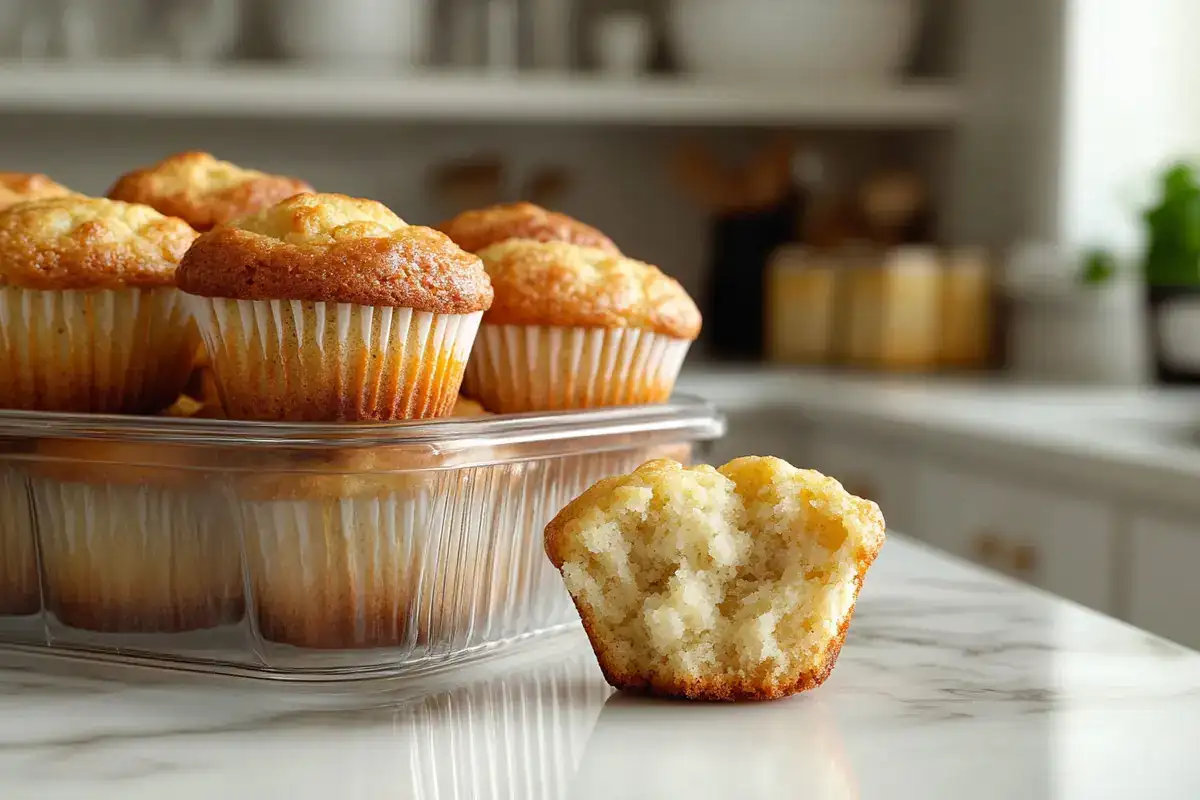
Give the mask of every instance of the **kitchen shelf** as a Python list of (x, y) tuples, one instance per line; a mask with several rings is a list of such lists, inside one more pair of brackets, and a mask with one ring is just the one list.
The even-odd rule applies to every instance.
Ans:
[(204, 70), (163, 64), (36, 65), (26, 63), (0, 66), (0, 113), (29, 112), (233, 117), (342, 118), (411, 121), (535, 122), (661, 125), (692, 124), (729, 126), (806, 124), (869, 127), (944, 127), (956, 123), (964, 106), (955, 86), (928, 82), (890, 86), (800, 85), (709, 85), (681, 79), (610, 80), (598, 77), (421, 72), (403, 76), (369, 76), (314, 72), (292, 67), (224, 67)]

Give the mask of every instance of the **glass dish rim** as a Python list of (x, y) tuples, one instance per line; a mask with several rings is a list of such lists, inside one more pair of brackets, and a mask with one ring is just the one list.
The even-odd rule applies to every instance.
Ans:
[(718, 439), (725, 431), (725, 418), (713, 403), (691, 395), (674, 395), (668, 403), (552, 412), (541, 412), (474, 417), (456, 417), (416, 421), (331, 423), (274, 422), (9, 410), (0, 409), (0, 437), (110, 441), (225, 447), (364, 447), (422, 445), (462, 448), (582, 439), (616, 435), (685, 432), (694, 440)]

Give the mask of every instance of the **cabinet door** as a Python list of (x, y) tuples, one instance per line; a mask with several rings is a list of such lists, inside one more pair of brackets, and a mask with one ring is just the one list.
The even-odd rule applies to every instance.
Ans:
[(799, 416), (788, 411), (764, 408), (760, 409), (727, 412), (727, 435), (709, 447), (706, 457), (708, 462), (719, 466), (734, 458), (751, 455), (772, 456), (784, 459), (797, 466), (803, 466), (807, 449), (808, 426)]
[(868, 440), (861, 436), (827, 428), (812, 435), (807, 461), (797, 465), (818, 470), (838, 480), (851, 493), (874, 501), (880, 506), (890, 529), (916, 535), (913, 501), (917, 455), (900, 452), (887, 442)]
[(1116, 512), (1101, 501), (976, 473), (948, 464), (928, 464), (917, 471), (917, 502), (920, 508), (921, 528), (915, 535), (947, 551), (1106, 613), (1112, 610), (1112, 574), (1116, 535)]
[(1200, 561), (1200, 520), (1190, 523), (1180, 519), (1166, 519), (1147, 516), (1135, 519), (1131, 528), (1131, 561), (1129, 621), (1133, 624), (1192, 647), (1200, 648), (1200, 583), (1195, 574)]

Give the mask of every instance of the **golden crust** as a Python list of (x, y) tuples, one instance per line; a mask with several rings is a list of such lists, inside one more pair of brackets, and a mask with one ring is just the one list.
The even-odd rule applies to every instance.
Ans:
[(634, 328), (686, 340), (694, 340), (700, 332), (701, 316), (696, 305), (681, 285), (654, 266), (600, 250), (559, 242), (538, 242), (530, 240), (510, 240), (487, 248), (480, 252), (495, 292), (495, 300), (483, 322), (498, 325), (535, 325), (596, 328)]
[(487, 411), (482, 404), (474, 400), (463, 397), (460, 395), (455, 404), (450, 416), (462, 418), (483, 416), (487, 416), (492, 413)]
[(437, 474), (431, 470), (444, 459), (428, 450), (411, 447), (373, 447), (369, 448), (345, 448), (286, 456), (248, 471), (239, 478), (237, 487), (239, 496), (247, 500), (263, 502), (268, 501), (321, 500), (332, 501), (353, 497), (376, 496), (415, 489), (434, 481)]
[(59, 184), (43, 174), (34, 173), (0, 172), (0, 212), (19, 203), (65, 196), (78, 196), (75, 192)]
[(37, 442), (36, 453), (41, 460), (32, 468), (41, 476), (63, 482), (74, 483), (175, 486), (188, 482), (189, 469), (200, 465), (191, 449), (186, 447), (111, 441), (44, 439)]
[(466, 211), (436, 226), (465, 250), (475, 252), (510, 239), (527, 239), (545, 242), (558, 241), (599, 249), (614, 254), (621, 254), (615, 244), (602, 232), (567, 215), (550, 211), (528, 202), (493, 205), (484, 209)]
[(486, 310), (492, 302), (492, 287), (478, 257), (462, 251), (445, 235), (428, 228), (408, 225), (380, 203), (333, 194), (298, 194), (262, 212), (219, 227), (200, 236), (184, 258), (177, 277), (181, 289), (195, 295), (236, 299), (263, 300), (282, 299), (402, 307), (433, 313), (462, 314)]
[(0, 284), (40, 290), (90, 290), (173, 285), (178, 263), (198, 234), (182, 220), (165, 216), (147, 206), (102, 199), (71, 196), (19, 204), (0, 213)]
[[(677, 674), (645, 674), (623, 669), (605, 648), (605, 636), (594, 612), (581, 598), (572, 596), (606, 680), (617, 689), (702, 701), (740, 701), (777, 699), (817, 687), (830, 676), (843, 645), (866, 574), (884, 543), (886, 526), (881, 511), (874, 502), (850, 495), (837, 481), (812, 470), (800, 470), (777, 458), (744, 457), (729, 462), (717, 471), (735, 484), (737, 492), (745, 496), (786, 500), (773, 494), (781, 487), (799, 487), (798, 505), (810, 509), (808, 534), (818, 539), (837, 534), (834, 527), (859, 533), (859, 543), (855, 550), (854, 600), (838, 625), (837, 633), (823, 645), (818, 663), (808, 669), (795, 669), (777, 679), (721, 674), (692, 678)], [(602, 480), (566, 506), (545, 529), (545, 551), (555, 567), (561, 571), (577, 542), (572, 541), (573, 527), (587, 515), (604, 506), (615, 493), (631, 485), (656, 487), (672, 474), (689, 469), (667, 458), (645, 463), (632, 474)], [(704, 464), (689, 471), (714, 471)]]
[(312, 191), (312, 187), (305, 181), (295, 178), (268, 174), (216, 159), (210, 153), (193, 151), (173, 155), (153, 165), (135, 170), (120, 177), (107, 193), (108, 198), (148, 205), (165, 214), (183, 219), (201, 232), (243, 216), (261, 211), (295, 194)]

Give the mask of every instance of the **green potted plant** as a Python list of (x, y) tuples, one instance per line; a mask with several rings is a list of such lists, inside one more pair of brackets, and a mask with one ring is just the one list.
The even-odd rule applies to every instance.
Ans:
[(1200, 183), (1192, 164), (1180, 163), (1167, 168), (1160, 181), (1160, 198), (1144, 215), (1147, 235), (1144, 271), (1147, 288), (1152, 342), (1158, 379), (1167, 383), (1200, 383)]

